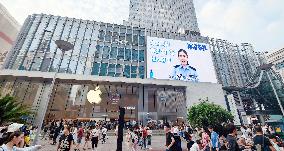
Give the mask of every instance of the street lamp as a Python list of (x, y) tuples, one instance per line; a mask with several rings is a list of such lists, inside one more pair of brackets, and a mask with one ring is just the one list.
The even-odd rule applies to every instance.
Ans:
[[(38, 138), (40, 134), (43, 123), (48, 106), (52, 93), (53, 89), (57, 76), (57, 72), (55, 72), (52, 82), (50, 86), (49, 92), (47, 97), (46, 100), (43, 101), (43, 109), (41, 113), (40, 111), (39, 117), (36, 124), (37, 128), (37, 130), (35, 138), (33, 143), (34, 145), (37, 144)], [(60, 68), (60, 64), (62, 63), (63, 57), (66, 51), (68, 51), (74, 48), (74, 45), (67, 41), (61, 40), (56, 40), (55, 43), (57, 46), (62, 52), (61, 58), (61, 62), (59, 65)], [(44, 96), (42, 99), (43, 100)]]

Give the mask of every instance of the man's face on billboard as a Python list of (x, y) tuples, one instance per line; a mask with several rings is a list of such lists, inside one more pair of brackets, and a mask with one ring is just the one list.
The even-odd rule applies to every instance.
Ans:
[(180, 61), (181, 65), (187, 65), (188, 58), (187, 54), (185, 54), (182, 50), (180, 53), (179, 51), (178, 58)]

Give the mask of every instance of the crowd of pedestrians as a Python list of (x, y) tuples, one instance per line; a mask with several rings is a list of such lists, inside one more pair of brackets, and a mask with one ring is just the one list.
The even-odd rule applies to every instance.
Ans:
[[(234, 124), (225, 124), (217, 126), (211, 126), (211, 125), (193, 129), (191, 126), (184, 123), (165, 123), (161, 126), (154, 125), (151, 121), (144, 126), (142, 124), (130, 122), (124, 125), (125, 130), (124, 133), (125, 138), (124, 140), (127, 151), (151, 150), (152, 148), (153, 133), (156, 132), (160, 128), (159, 133), (163, 128), (165, 135), (165, 141), (159, 142), (165, 144), (164, 151), (181, 151), (185, 150), (192, 151), (284, 151), (283, 147), (284, 147), (283, 141), (274, 128), (270, 126), (252, 125), (242, 126), (237, 128)], [(42, 133), (40, 139), (44, 140), (55, 146), (56, 150), (61, 151), (86, 150), (90, 150), (94, 151), (98, 150), (98, 146), (107, 143), (108, 139), (108, 131), (113, 130), (115, 135), (118, 136), (118, 123), (116, 122), (97, 121), (81, 122), (77, 120), (73, 121), (60, 120), (56, 121), (45, 122), (42, 129)], [(8, 127), (1, 130), (0, 137), (0, 151), (11, 151), (24, 150), (22, 149), (33, 151), (41, 149), (41, 145), (31, 146), (38, 128), (25, 125), (11, 131)]]
[(237, 127), (233, 124), (222, 125), (214, 127), (215, 126), (210, 126), (202, 128), (197, 128), (194, 130), (188, 126), (172, 126), (169, 124), (165, 124), (164, 128), (166, 135), (166, 151), (182, 151), (182, 142), (186, 143), (187, 150), (190, 151), (284, 151), (283, 146), (283, 140), (277, 135), (272, 127), (266, 125), (264, 126), (258, 125), (242, 126), (238, 132)]

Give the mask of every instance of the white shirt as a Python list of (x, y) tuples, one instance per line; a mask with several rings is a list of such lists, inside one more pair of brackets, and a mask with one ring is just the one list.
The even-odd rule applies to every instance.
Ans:
[(41, 145), (37, 145), (29, 147), (21, 148), (19, 148), (15, 146), (13, 146), (12, 150), (8, 150), (8, 146), (7, 148), (6, 144), (4, 144), (0, 147), (0, 151), (35, 151), (39, 150)]
[(92, 137), (99, 137), (100, 131), (100, 130), (95, 128), (95, 129), (92, 130)]
[(102, 134), (106, 134), (107, 133), (107, 129), (106, 128), (102, 128)]
[(200, 149), (198, 144), (196, 143), (194, 143), (190, 149), (190, 151), (201, 151), (201, 149)]

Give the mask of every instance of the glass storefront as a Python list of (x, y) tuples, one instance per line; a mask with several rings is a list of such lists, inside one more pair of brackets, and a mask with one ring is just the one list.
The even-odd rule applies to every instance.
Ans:
[[(179, 117), (186, 117), (186, 105), (185, 88), (181, 87), (136, 84), (116, 83), (110, 83), (94, 82), (91, 84), (77, 84), (70, 82), (61, 82), (63, 81), (55, 83), (49, 102), (45, 117), (46, 120), (59, 119), (70, 119), (93, 120), (105, 120), (112, 121), (118, 119), (119, 111), (119, 107), (124, 107), (126, 110), (125, 119), (128, 120), (142, 121), (153, 120), (166, 120), (170, 121), (175, 120)], [(47, 82), (43, 80), (33, 79), (28, 80), (3, 77), (0, 78), (1, 95), (11, 94), (17, 98), (17, 100), (32, 107), (33, 111), (36, 113), (40, 112), (42, 103), (44, 93), (51, 93), (44, 91)], [(87, 98), (87, 93), (91, 90), (96, 90), (101, 92), (101, 102), (98, 104), (90, 103)], [(36, 115), (30, 119), (33, 123), (37, 115)]]

